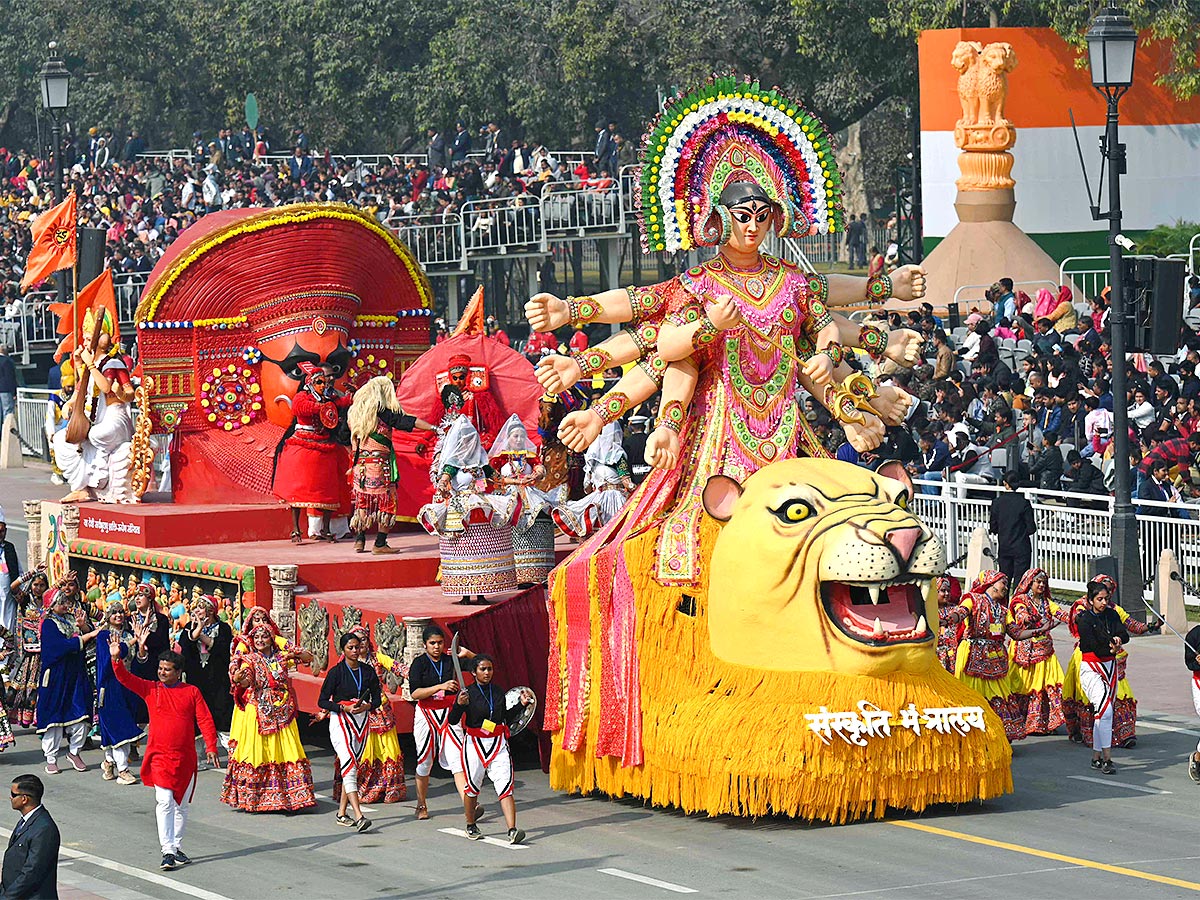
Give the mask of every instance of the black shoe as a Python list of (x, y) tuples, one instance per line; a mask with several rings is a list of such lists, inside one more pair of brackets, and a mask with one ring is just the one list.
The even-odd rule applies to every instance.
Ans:
[(334, 819), (338, 825), (349, 827), (354, 825), (355, 821), (350, 816), (342, 814), (337, 814)]
[(526, 835), (523, 830), (517, 828), (513, 828), (508, 831), (509, 844), (519, 844), (524, 842)]
[(1116, 768), (1110, 758), (1103, 761), (1101, 769), (1102, 773), (1106, 775), (1112, 775), (1116, 773)]
[(174, 870), (176, 867), (176, 860), (174, 854), (163, 854), (159, 869), (167, 871)]
[(1117, 745), (1123, 749), (1133, 749), (1136, 745), (1137, 741), (1136, 737), (1131, 737)]
[(477, 825), (473, 824), (466, 825), (466, 835), (470, 840), (477, 841), (482, 839), (483, 835)]
[(189, 864), (193, 861), (180, 849), (177, 849), (173, 855), (177, 866), (184, 866)]
[(1098, 770), (1102, 770), (1102, 760), (1098, 758), (1091, 760), (1091, 768)]
[(1188, 771), (1189, 776), (1193, 782), (1200, 784), (1200, 760), (1196, 760), (1195, 756), (1189, 756)]
[(355, 829), (360, 833), (364, 832), (370, 828), (372, 824), (371, 820), (363, 816), (354, 823)]
[(1083, 739), (1081, 734), (1077, 732), (1068, 735), (1070, 741), (1074, 743), (1083, 743)]

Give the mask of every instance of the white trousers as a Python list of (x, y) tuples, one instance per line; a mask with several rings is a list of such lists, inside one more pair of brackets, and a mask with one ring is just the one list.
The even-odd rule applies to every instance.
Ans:
[(105, 760), (115, 765), (118, 772), (123, 772), (129, 769), (129, 756), (130, 744), (124, 744), (120, 746), (104, 748)]
[(454, 774), (462, 771), (462, 749), (463, 733), (460, 725), (450, 726), (444, 724), (449, 713), (448, 709), (425, 709), (418, 705), (414, 711), (413, 735), (417, 753), (416, 774), (423, 777), (430, 775), (435, 758), (443, 768)]
[(48, 763), (54, 763), (62, 746), (64, 735), (68, 740), (68, 753), (76, 755), (80, 752), (85, 742), (90, 722), (81, 722), (65, 726), (49, 726), (42, 735), (41, 740), (42, 747), (45, 758)]
[[(1200, 679), (1193, 673), (1192, 684), (1192, 696), (1194, 707), (1199, 717), (1200, 715)], [(1198, 741), (1196, 750), (1200, 753), (1200, 741)]]
[(184, 800), (178, 804), (171, 789), (155, 785), (156, 815), (162, 854), (172, 854), (180, 849), (187, 821), (190, 798), (194, 789), (196, 777), (195, 774), (188, 787), (184, 792)]
[(1093, 751), (1109, 749), (1112, 743), (1113, 714), (1117, 688), (1115, 659), (1101, 663), (1086, 661), (1081, 662), (1080, 675), (1080, 684), (1093, 709)]
[(464, 738), (462, 754), (463, 766), (467, 781), (465, 795), (477, 798), (483, 786), (485, 774), (491, 781), (500, 800), (513, 795), (513, 772), (507, 737), (502, 734), (492, 738), (479, 738), (467, 734)]
[[(347, 713), (333, 712), (329, 718), (329, 730), (332, 747), (335, 752), (343, 791), (347, 793), (357, 793), (358, 789), (357, 775), (358, 761), (352, 752), (350, 743), (356, 730), (366, 729), (367, 712), (358, 714), (358, 721)], [(365, 747), (365, 740), (359, 756)], [(352, 732), (347, 734), (347, 728)]]

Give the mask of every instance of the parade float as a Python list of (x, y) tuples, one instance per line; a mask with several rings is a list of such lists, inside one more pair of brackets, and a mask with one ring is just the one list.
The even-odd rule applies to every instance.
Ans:
[(646, 134), (637, 202), (646, 251), (717, 248), (716, 256), (663, 284), (566, 299), (539, 293), (525, 308), (535, 331), (600, 321), (629, 327), (569, 361), (546, 360), (538, 370), (543, 383), (565, 388), (598, 368), (636, 363), (605, 397), (565, 419), (560, 434), (579, 451), (631, 405), (662, 390), (658, 417), (646, 447), (653, 470), (618, 516), (577, 550), (552, 576), (546, 727), (554, 734), (550, 784), (560, 790), (637, 796), (651, 803), (715, 815), (785, 815), (832, 822), (994, 797), (1012, 789), (1011, 754), (1000, 720), (980, 696), (944, 671), (936, 659), (937, 607), (931, 584), (947, 565), (939, 540), (907, 509), (912, 487), (899, 466), (877, 472), (831, 459), (807, 428), (800, 389), (818, 399), (859, 450), (878, 446), (885, 426), (902, 422), (909, 402), (847, 364), (855, 355), (911, 366), (917, 357), (916, 335), (848, 321), (836, 308), (873, 299), (920, 300), (924, 273), (906, 266), (875, 280), (816, 275), (759, 251), (769, 229), (784, 237), (833, 232), (841, 228), (840, 186), (829, 135), (819, 121), (777, 90), (724, 76), (669, 100)]
[[(75, 570), (94, 609), (149, 582), (176, 625), (185, 621), (191, 598), (203, 594), (217, 599), (220, 617), (237, 626), (247, 608), (268, 608), (284, 633), (315, 656), (293, 679), (301, 708), (314, 712), (322, 671), (337, 660), (337, 640), (349, 628), (370, 628), (376, 647), (400, 661), (420, 652), (420, 630), (432, 620), (452, 628), (466, 645), (495, 648), (513, 679), (538, 685), (545, 683), (545, 601), (542, 587), (503, 595), (488, 609), (462, 609), (441, 596), (438, 543), (415, 526), (391, 534), (395, 554), (357, 556), (351, 542), (288, 541), (290, 509), (280, 502), (279, 449), (298, 428), (292, 412), (308, 370), (326, 373), (335, 391), (348, 396), (375, 377), (399, 382), (410, 366), (417, 376), (406, 387), (427, 413), (449, 361), (444, 350), (430, 348), (432, 290), (410, 250), (372, 216), (340, 204), (297, 204), (273, 209), (238, 209), (209, 214), (181, 234), (155, 266), (137, 308), (136, 426), (125, 448), (134, 502), (34, 502), (27, 505), (32, 561), (46, 561), (54, 581), (69, 567)], [(536, 426), (540, 388), (526, 363), (505, 347), (474, 347), (475, 336), (454, 339), (474, 355), (476, 378), (494, 369), (495, 417), (518, 412)], [(394, 520), (411, 523), (433, 492), (429, 473), (434, 435), (396, 430), (393, 447), (397, 484)], [(339, 515), (348, 513), (350, 455), (343, 449), (338, 471)], [(411, 728), (411, 706), (396, 704), (400, 730)]]

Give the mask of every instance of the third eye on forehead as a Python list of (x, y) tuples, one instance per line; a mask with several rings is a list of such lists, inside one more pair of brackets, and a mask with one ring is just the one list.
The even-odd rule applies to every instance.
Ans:
[(771, 209), (768, 205), (758, 202), (751, 201), (732, 208), (732, 212), (739, 222), (745, 223), (749, 222), (752, 217), (759, 223), (765, 222), (771, 213)]

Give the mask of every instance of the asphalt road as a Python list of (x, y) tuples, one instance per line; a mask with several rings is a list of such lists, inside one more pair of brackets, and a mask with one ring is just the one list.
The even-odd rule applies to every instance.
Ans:
[[(538, 769), (520, 770), (516, 792), (520, 823), (528, 833), (528, 848), (466, 841), (451, 781), (433, 781), (430, 821), (414, 821), (413, 800), (369, 812), (376, 826), (363, 836), (334, 825), (331, 800), (306, 813), (253, 815), (231, 811), (219, 802), (221, 772), (201, 772), (184, 847), (196, 864), (177, 872), (160, 873), (151, 790), (101, 781), (98, 751), (84, 752), (92, 771), (49, 777), (46, 802), (65, 837), (60, 876), (63, 898), (184, 898), (441, 898), (496, 890), (521, 899), (664, 898), (674, 893), (753, 898), (969, 898), (1184, 897), (1200, 891), (1196, 818), (1200, 788), (1188, 779), (1184, 761), (1200, 735), (1179, 650), (1171, 637), (1137, 638), (1131, 648), (1130, 679), (1141, 700), (1138, 747), (1114, 752), (1120, 771), (1106, 778), (1088, 768), (1089, 752), (1057, 735), (1019, 742), (1014, 753), (1015, 793), (995, 801), (837, 827), (816, 826), (780, 819), (707, 818), (645, 808), (637, 801), (558, 796)], [(16, 747), (0, 755), (1, 778), (42, 769), (36, 737), (22, 731)], [(22, 498), (46, 491), (40, 476), (0, 474), (0, 500), (12, 520)], [(330, 796), (333, 761), (328, 749), (310, 747), (319, 795)], [(484, 794), (491, 811), (481, 824), (485, 833), (500, 838), (505, 830), (495, 801)]]

